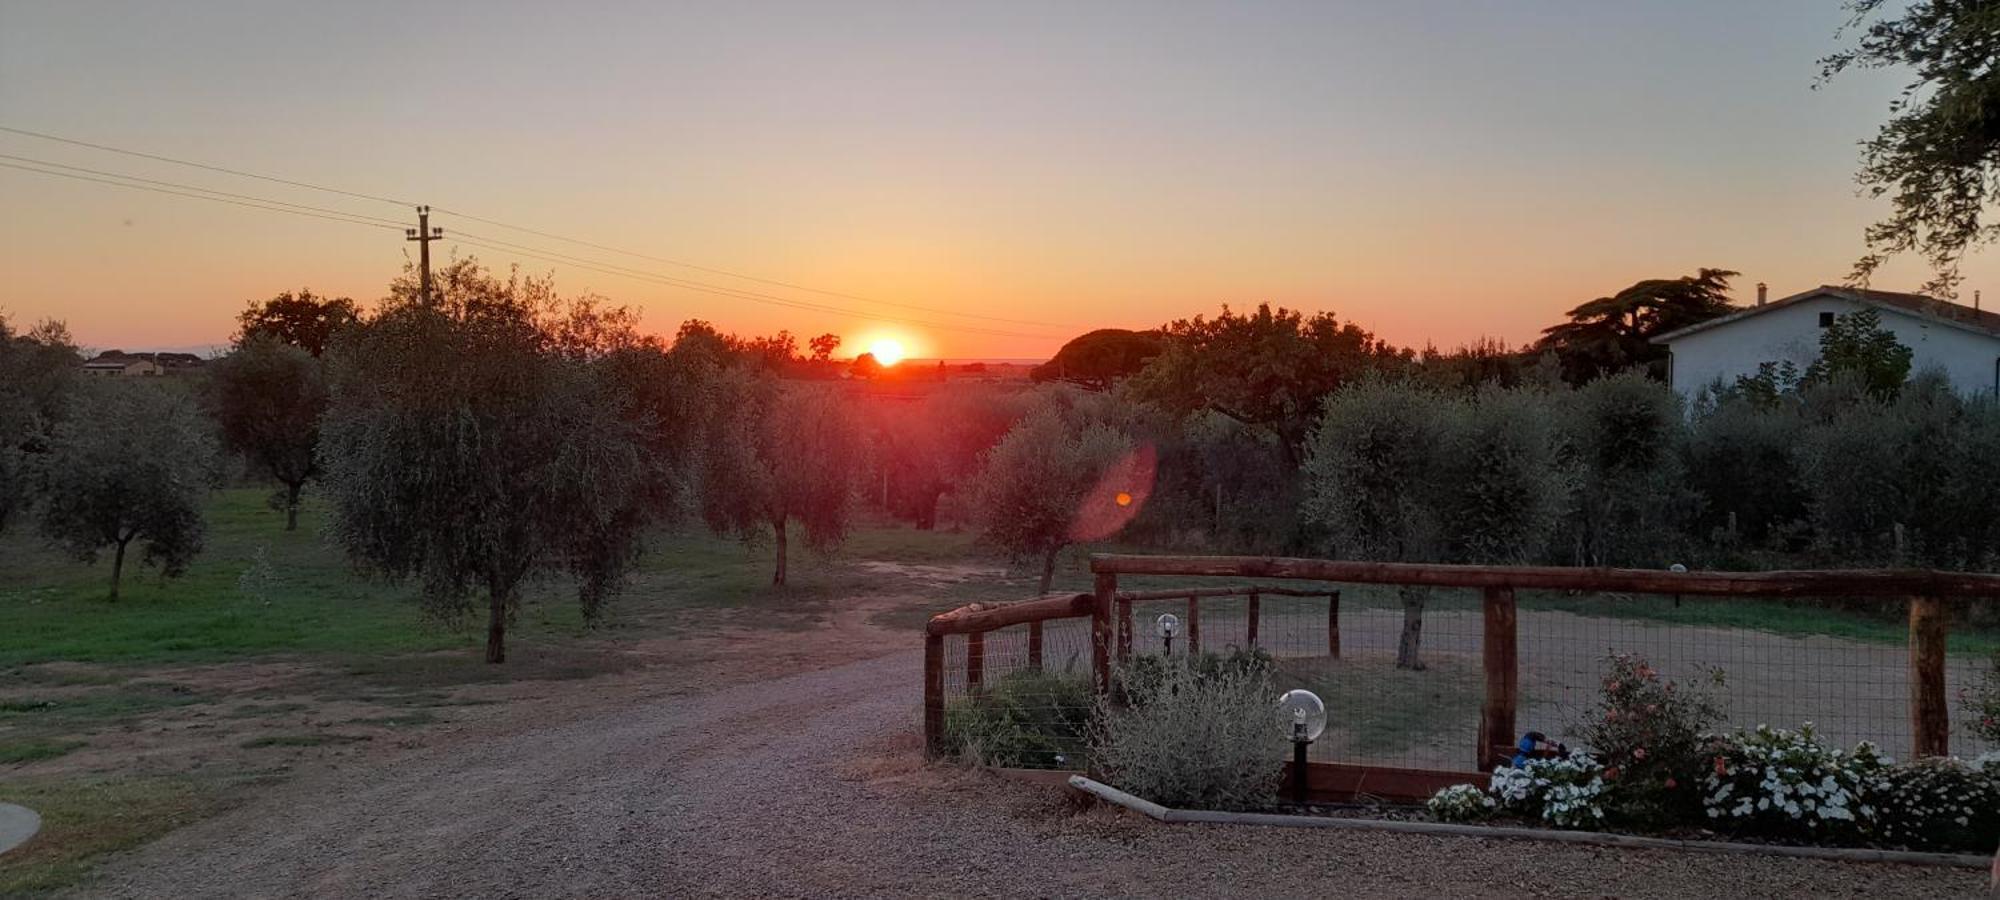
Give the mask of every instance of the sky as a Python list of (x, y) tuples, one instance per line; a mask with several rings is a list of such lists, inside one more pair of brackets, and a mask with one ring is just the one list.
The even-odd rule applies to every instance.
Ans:
[[(412, 220), (409, 202), (434, 204), (447, 237), (435, 251), (554, 276), (563, 293), (595, 293), (643, 310), (646, 327), (667, 333), (691, 317), (740, 333), (842, 334), (848, 351), (894, 336), (916, 357), (1038, 358), (1091, 327), (1137, 327), (1262, 302), (1333, 312), (1401, 345), (1451, 347), (1485, 337), (1525, 344), (1572, 306), (1637, 281), (1715, 267), (1737, 270), (1740, 300), (1768, 281), (1774, 297), (1844, 278), (1886, 203), (1857, 193), (1858, 143), (1879, 127), (1904, 73), (1858, 72), (1815, 90), (1816, 59), (1835, 49), (1845, 14), (1835, 0), (1201, 3), (241, 3), (0, 0), (0, 125), (384, 197), (368, 201), (0, 132), (0, 163), (55, 163), (396, 220)], [(194, 347), (222, 343), (246, 302), (301, 288), (373, 302), (415, 253), (399, 232), (0, 168), (0, 310), (17, 323), (59, 317), (90, 348)], [(1874, 287), (1909, 290), (1926, 279), (1920, 261), (1902, 260), (1876, 276)], [(2000, 253), (1969, 262), (1966, 289), (2000, 285)]]

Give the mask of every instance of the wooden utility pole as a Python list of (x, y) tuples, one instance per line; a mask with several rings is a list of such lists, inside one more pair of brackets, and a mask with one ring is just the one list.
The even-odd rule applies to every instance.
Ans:
[(429, 243), (442, 238), (442, 228), (428, 226), (428, 215), (431, 209), (426, 205), (416, 207), (419, 223), (416, 229), (406, 229), (406, 241), (420, 242), (420, 275), (421, 297), (427, 302), (433, 299), (433, 286), (431, 269)]

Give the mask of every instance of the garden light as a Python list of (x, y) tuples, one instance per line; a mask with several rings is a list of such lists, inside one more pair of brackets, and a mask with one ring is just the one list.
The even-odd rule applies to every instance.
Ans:
[(1173, 639), (1180, 631), (1180, 619), (1172, 613), (1165, 613), (1158, 617), (1156, 624), (1156, 633), (1163, 640), (1166, 654), (1171, 656), (1171, 651)]
[(1294, 746), (1292, 789), (1294, 804), (1301, 805), (1305, 804), (1307, 780), (1307, 747), (1323, 733), (1327, 719), (1325, 705), (1318, 696), (1308, 690), (1294, 689), (1281, 696), (1279, 705), (1290, 731), (1289, 736)]

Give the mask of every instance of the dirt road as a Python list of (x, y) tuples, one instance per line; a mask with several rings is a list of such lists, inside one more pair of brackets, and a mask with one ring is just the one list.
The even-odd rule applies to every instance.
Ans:
[(1178, 896), (1355, 894), (1381, 896), (1971, 896), (1984, 885), (1980, 872), (1597, 850), (1536, 844), (1310, 831), (1157, 826), (1100, 811), (1076, 812), (1054, 794), (971, 773), (920, 766), (914, 737), (919, 657), (906, 652), (820, 670), (719, 688), (699, 695), (603, 699), (595, 709), (455, 739), (286, 784), (249, 805), (177, 832), (108, 866), (84, 891), (93, 896), (623, 897), (628, 896)]

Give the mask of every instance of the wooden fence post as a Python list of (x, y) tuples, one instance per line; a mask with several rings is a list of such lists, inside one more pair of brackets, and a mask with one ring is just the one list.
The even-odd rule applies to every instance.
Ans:
[(1511, 587), (1489, 587), (1484, 590), (1482, 654), (1485, 684), (1485, 694), (1480, 721), (1476, 759), (1481, 771), (1489, 771), (1501, 762), (1501, 749), (1512, 744), (1515, 738), (1518, 680), (1516, 599)]
[(1331, 591), (1328, 596), (1328, 627), (1327, 631), (1328, 655), (1335, 660), (1341, 657), (1340, 609), (1341, 595), (1340, 591)]
[(1247, 596), (1247, 642), (1249, 649), (1256, 649), (1258, 642), (1260, 611), (1260, 597), (1258, 591), (1252, 589)]
[(1187, 651), (1190, 656), (1198, 656), (1201, 652), (1200, 617), (1200, 599), (1198, 595), (1189, 595), (1187, 602)]
[(966, 683), (968, 693), (976, 693), (982, 688), (984, 665), (984, 632), (973, 632), (966, 635)]
[(1099, 694), (1109, 693), (1111, 672), (1111, 652), (1113, 639), (1112, 609), (1117, 589), (1117, 575), (1109, 573), (1100, 573), (1095, 576), (1095, 589), (1091, 623), (1092, 653), (1092, 667), (1096, 690)]
[(1946, 609), (1938, 597), (1921, 596), (1910, 599), (1909, 640), (1911, 719), (1913, 740), (1912, 757), (1945, 756), (1949, 754), (1949, 718), (1946, 696), (1945, 674), (1947, 633)]
[(1133, 645), (1133, 603), (1130, 598), (1120, 597), (1117, 601), (1116, 657), (1122, 663), (1131, 657)]
[(1028, 624), (1028, 664), (1031, 668), (1039, 670), (1043, 667), (1043, 622), (1035, 621)]
[(946, 751), (943, 741), (944, 701), (943, 695), (944, 683), (943, 635), (926, 634), (925, 641), (924, 681), (924, 718), (923, 725), (926, 753), (931, 758), (942, 757)]

